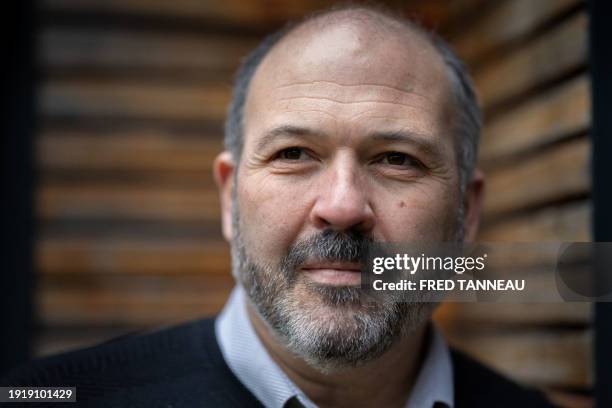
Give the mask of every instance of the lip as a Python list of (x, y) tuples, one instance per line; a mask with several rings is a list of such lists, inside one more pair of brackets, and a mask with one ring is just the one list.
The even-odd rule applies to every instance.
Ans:
[(305, 265), (300, 269), (313, 281), (322, 284), (336, 286), (358, 286), (361, 282), (361, 272), (359, 263), (349, 262), (327, 262), (323, 263), (314, 263)]

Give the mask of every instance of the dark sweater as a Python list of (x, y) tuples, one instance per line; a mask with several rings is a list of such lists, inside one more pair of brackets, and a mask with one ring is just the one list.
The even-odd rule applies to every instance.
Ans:
[[(223, 358), (215, 336), (214, 319), (204, 319), (154, 333), (128, 336), (93, 347), (39, 360), (16, 369), (0, 382), (0, 386), (77, 386), (77, 404), (59, 402), (56, 406), (69, 407), (79, 406), (96, 407), (164, 407), (169, 408), (192, 407), (262, 407), (256, 399), (232, 373)], [(522, 388), (456, 351), (452, 351), (455, 392), (455, 408), (503, 407), (550, 407), (540, 393)], [(50, 407), (51, 403), (42, 404), (24, 403), (28, 407), (41, 406)], [(16, 408), (16, 402), (5, 405)]]

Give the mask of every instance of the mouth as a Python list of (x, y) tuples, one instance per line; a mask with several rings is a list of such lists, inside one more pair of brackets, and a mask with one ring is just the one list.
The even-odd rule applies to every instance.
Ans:
[(325, 285), (338, 286), (359, 286), (361, 283), (361, 275), (360, 264), (355, 262), (320, 262), (318, 263), (311, 263), (304, 265), (301, 269), (308, 278), (314, 282)]

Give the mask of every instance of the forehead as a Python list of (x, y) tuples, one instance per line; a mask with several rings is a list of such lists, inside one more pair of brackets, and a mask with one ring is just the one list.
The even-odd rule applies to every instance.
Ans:
[(305, 111), (312, 117), (317, 107), (322, 118), (333, 116), (336, 121), (356, 117), (368, 111), (374, 115), (382, 112), (389, 118), (418, 119), (428, 127), (448, 121), (451, 96), (449, 80), (442, 58), (430, 43), (420, 34), (393, 21), (387, 25), (356, 20), (345, 20), (316, 23), (299, 27), (280, 42), (265, 58), (255, 74), (250, 87), (245, 108), (245, 130), (247, 135), (254, 124), (262, 126), (282, 113)]
[(253, 81), (254, 86), (260, 80), (316, 79), (319, 75), (325, 75), (328, 79), (340, 82), (351, 81), (366, 83), (373, 80), (391, 85), (420, 81), (425, 86), (433, 86), (440, 81), (447, 82), (443, 61), (429, 41), (413, 29), (389, 21), (389, 27), (378, 21), (343, 20), (339, 22), (325, 20), (318, 23), (297, 28), (280, 42), (263, 61)]

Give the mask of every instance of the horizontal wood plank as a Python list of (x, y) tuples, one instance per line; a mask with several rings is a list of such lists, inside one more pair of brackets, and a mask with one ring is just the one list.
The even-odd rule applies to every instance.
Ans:
[(588, 326), (592, 320), (591, 303), (574, 303), (540, 303), (536, 305), (527, 303), (443, 303), (436, 312), (436, 319), (441, 325), (449, 330), (459, 330), (463, 328), (467, 330), (475, 330), (487, 327), (494, 329), (503, 329), (532, 326), (537, 327), (551, 327)]
[(190, 134), (184, 135), (179, 132), (164, 131), (160, 129), (137, 129), (123, 130), (93, 130), (89, 132), (82, 130), (72, 131), (48, 129), (39, 136), (36, 142), (37, 159), (43, 170), (104, 171), (126, 171), (191, 172), (200, 173), (202, 179), (210, 180), (212, 172), (212, 164), (217, 154), (223, 150), (222, 135), (200, 135)]
[(44, 0), (42, 5), (44, 10), (61, 11), (84, 11), (96, 13), (115, 13), (132, 15), (159, 16), (175, 19), (191, 19), (214, 20), (230, 25), (240, 25), (244, 24), (255, 27), (267, 27), (284, 23), (286, 19), (296, 18), (326, 4), (323, 0), (303, 0), (291, 1), (265, 0), (244, 1), (240, 0), (209, 0), (205, 1), (183, 0), (175, 0), (171, 2), (159, 0)]
[(476, 61), (478, 57), (534, 30), (546, 22), (579, 4), (581, 0), (541, 0), (537, 1), (527, 0), (512, 0), (510, 1), (500, 1), (467, 30), (461, 30), (453, 40), (453, 44), (460, 56), (469, 62)]
[(73, 275), (88, 276), (133, 275), (156, 276), (213, 275), (227, 276), (231, 269), (230, 264), (229, 245), (219, 240), (167, 240), (156, 238), (135, 240), (122, 238), (108, 239), (97, 239), (49, 237), (43, 237), (39, 242), (36, 253), (36, 265), (43, 275)]
[(590, 223), (591, 211), (590, 201), (580, 201), (559, 206), (552, 206), (528, 214), (524, 214), (493, 223), (485, 223), (478, 237), (479, 241), (506, 241), (510, 242), (551, 241), (570, 241), (586, 242), (591, 241)]
[(236, 36), (207, 34), (195, 35), (136, 31), (101, 29), (49, 27), (41, 33), (41, 62), (51, 74), (62, 69), (79, 70), (94, 69), (98, 71), (106, 69), (151, 71), (156, 72), (171, 71), (200, 72), (203, 79), (212, 72), (232, 72), (237, 68), (240, 61), (257, 43), (256, 39), (241, 38)]
[(517, 50), (488, 64), (474, 74), (475, 83), (483, 106), (487, 109), (547, 81), (554, 79), (579, 68), (585, 66), (587, 57), (587, 28), (588, 20), (585, 13), (580, 13), (545, 35)]
[(543, 153), (532, 156), (521, 162), (508, 164), (502, 168), (496, 169), (487, 174), (488, 182), (484, 209), (486, 217), (490, 218), (500, 214), (540, 205), (583, 194), (587, 194), (590, 189), (590, 171), (588, 163), (590, 148), (590, 141), (586, 138), (581, 138), (555, 147)]
[(506, 157), (560, 140), (568, 135), (586, 132), (590, 125), (590, 90), (589, 77), (581, 76), (557, 87), (520, 106), (497, 117), (491, 122), (487, 123), (484, 127), (480, 149), (480, 164), (486, 167)]
[(137, 295), (115, 295), (106, 293), (102, 291), (91, 292), (57, 291), (53, 290), (41, 291), (38, 301), (39, 305), (37, 313), (42, 323), (50, 326), (63, 324), (86, 325), (102, 324), (107, 325), (132, 325), (137, 327), (165, 325), (187, 320), (210, 316), (219, 313), (230, 292), (229, 288), (223, 291), (203, 292), (196, 294), (187, 294), (183, 293), (170, 295), (156, 293)]
[(538, 331), (534, 330), (521, 332), (481, 333), (477, 332), (467, 333), (462, 331), (457, 333), (447, 333), (450, 342), (486, 364), (501, 371), (522, 382), (545, 387), (565, 387), (588, 388), (592, 386), (591, 367), (592, 331), (577, 330), (573, 331)]
[(66, 280), (53, 277), (46, 278), (41, 281), (37, 308), (41, 321), (45, 326), (104, 325), (146, 326), (168, 324), (218, 313), (225, 302), (230, 291), (234, 284), (229, 272), (226, 276), (210, 275), (203, 275), (199, 277), (184, 277), (180, 279), (168, 277), (109, 276), (93, 281), (89, 279), (76, 280), (74, 277)]
[(214, 121), (223, 121), (230, 98), (231, 88), (228, 84), (166, 84), (137, 82), (128, 80), (115, 80), (99, 81), (88, 79), (59, 79), (46, 82), (42, 88), (40, 98), (40, 109), (43, 116), (50, 117), (79, 117), (169, 120)]
[(82, 185), (75, 184), (65, 185), (42, 185), (37, 192), (37, 215), (43, 220), (65, 219), (63, 220), (78, 219), (130, 220), (128, 219), (159, 221), (189, 221), (198, 222), (219, 220), (220, 206), (216, 191), (193, 188), (174, 188), (170, 187), (115, 185), (93, 185), (89, 183)]

